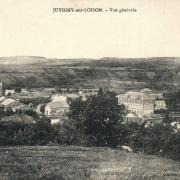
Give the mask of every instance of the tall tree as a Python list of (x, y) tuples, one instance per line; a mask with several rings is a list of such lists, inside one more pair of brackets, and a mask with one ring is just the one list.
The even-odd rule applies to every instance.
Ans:
[(99, 146), (116, 146), (122, 139), (122, 134), (123, 132), (122, 127), (122, 123), (125, 112), (124, 106), (119, 106), (117, 100), (113, 92), (108, 91), (104, 92), (100, 87), (100, 89), (97, 95), (89, 96), (86, 101), (83, 101), (83, 99), (79, 98), (71, 102), (70, 106), (70, 110), (68, 114), (69, 120), (68, 119), (68, 124), (72, 127), (73, 127), (74, 132), (77, 133), (81, 134), (81, 137), (85, 137), (87, 140), (89, 144), (91, 144)]

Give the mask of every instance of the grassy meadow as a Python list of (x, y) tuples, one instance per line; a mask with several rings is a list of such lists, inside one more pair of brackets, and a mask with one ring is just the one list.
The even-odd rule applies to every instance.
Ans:
[(176, 180), (180, 179), (180, 162), (154, 156), (140, 154), (134, 153), (130, 153), (120, 150), (115, 150), (107, 148), (97, 148), (77, 147), (69, 146), (71, 147), (45, 146), (37, 146), (31, 147), (26, 146), (22, 147), (0, 147), (0, 180), (33, 180), (37, 179), (48, 180), (64, 180), (68, 179), (79, 180), (84, 179), (101, 180), (108, 179), (113, 180), (117, 179), (128, 180)]

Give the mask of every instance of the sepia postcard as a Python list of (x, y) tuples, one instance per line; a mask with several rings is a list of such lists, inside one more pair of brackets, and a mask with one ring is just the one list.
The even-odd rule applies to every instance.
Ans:
[(180, 1), (175, 0), (59, 0), (0, 0), (0, 180), (180, 180), (180, 175)]

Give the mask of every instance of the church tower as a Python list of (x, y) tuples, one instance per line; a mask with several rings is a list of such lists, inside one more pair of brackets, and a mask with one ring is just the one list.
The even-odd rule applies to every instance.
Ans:
[(3, 94), (3, 84), (1, 80), (0, 82), (0, 96), (4, 95)]

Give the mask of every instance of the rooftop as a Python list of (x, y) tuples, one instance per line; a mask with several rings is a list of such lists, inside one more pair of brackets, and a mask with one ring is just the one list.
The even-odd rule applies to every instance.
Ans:
[(143, 99), (156, 99), (156, 94), (153, 93), (153, 91), (147, 88), (144, 88), (146, 89), (142, 89), (141, 91), (129, 91), (123, 95), (125, 98), (130, 99), (134, 99), (138, 100)]
[(1, 105), (6, 106), (10, 105), (11, 103), (15, 102), (15, 100), (10, 98), (8, 98), (4, 100), (1, 104)]
[(69, 104), (65, 101), (55, 101), (57, 102), (52, 102), (48, 103), (46, 107), (48, 106), (49, 107), (52, 109), (64, 108), (68, 108), (69, 106)]

